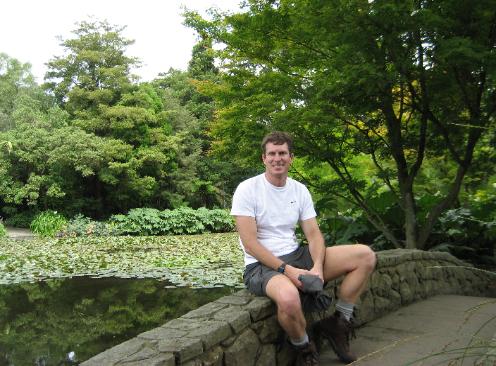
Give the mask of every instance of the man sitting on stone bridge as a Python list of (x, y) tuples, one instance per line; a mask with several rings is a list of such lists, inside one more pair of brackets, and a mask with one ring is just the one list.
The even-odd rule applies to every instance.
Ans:
[[(234, 194), (231, 213), (235, 218), (245, 262), (244, 281), (249, 291), (260, 296), (267, 296), (276, 302), (278, 321), (287, 334), (291, 345), (298, 350), (304, 365), (318, 365), (318, 355), (314, 342), (310, 340), (306, 331), (306, 322), (300, 297), (302, 283), (299, 279), (300, 275), (314, 275), (319, 277), (324, 283), (341, 276), (345, 276), (340, 287), (335, 313), (318, 324), (323, 334), (328, 340), (341, 361), (348, 363), (357, 359), (350, 351), (349, 343), (354, 305), (365, 288), (369, 277), (375, 267), (376, 259), (375, 254), (368, 246), (359, 244), (325, 247), (324, 240), (317, 223), (316, 214), (310, 193), (304, 185), (287, 176), (293, 159), (293, 143), (289, 134), (282, 132), (273, 132), (264, 137), (262, 144), (262, 160), (265, 166), (265, 172), (240, 183)], [(295, 228), (298, 221), (308, 242), (308, 246), (299, 246), (295, 234)]]

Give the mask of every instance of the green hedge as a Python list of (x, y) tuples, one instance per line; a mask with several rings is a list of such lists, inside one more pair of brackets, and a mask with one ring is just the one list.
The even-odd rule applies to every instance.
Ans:
[(121, 214), (111, 216), (109, 220), (105, 222), (101, 222), (95, 221), (81, 215), (77, 216), (68, 223), (65, 230), (62, 234), (64, 236), (82, 236), (86, 235), (103, 236), (114, 236), (123, 235), (142, 236), (175, 235), (230, 232), (235, 228), (234, 221), (228, 210), (220, 209), (208, 209), (204, 208), (194, 209), (187, 207), (183, 207), (175, 210), (165, 210), (161, 211), (153, 208), (138, 208), (130, 210), (126, 215)]

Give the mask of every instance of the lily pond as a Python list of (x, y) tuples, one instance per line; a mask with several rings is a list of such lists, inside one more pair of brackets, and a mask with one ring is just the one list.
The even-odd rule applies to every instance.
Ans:
[(236, 233), (187, 236), (155, 237), (100, 237), (53, 239), (38, 239), (18, 241), (4, 239), (0, 240), (0, 366), (40, 365), (75, 365), (102, 351), (224, 295), (228, 294), (242, 287), (243, 260)]

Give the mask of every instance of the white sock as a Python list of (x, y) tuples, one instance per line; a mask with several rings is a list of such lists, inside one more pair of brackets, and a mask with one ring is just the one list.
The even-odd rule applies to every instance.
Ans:
[(350, 303), (345, 302), (339, 299), (338, 300), (336, 304), (336, 310), (340, 312), (346, 319), (346, 320), (350, 321), (351, 317), (352, 317), (355, 305)]
[(302, 346), (308, 343), (309, 343), (309, 338), (307, 333), (305, 332), (304, 336), (302, 338), (298, 339), (291, 339), (290, 337), (290, 342), (295, 346)]

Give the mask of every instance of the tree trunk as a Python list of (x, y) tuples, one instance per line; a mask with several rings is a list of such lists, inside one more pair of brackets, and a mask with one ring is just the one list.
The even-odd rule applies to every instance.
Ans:
[(409, 190), (403, 193), (404, 210), (405, 220), (405, 248), (410, 249), (418, 249), (418, 230), (416, 214), (416, 208), (415, 206), (413, 190), (409, 188)]

